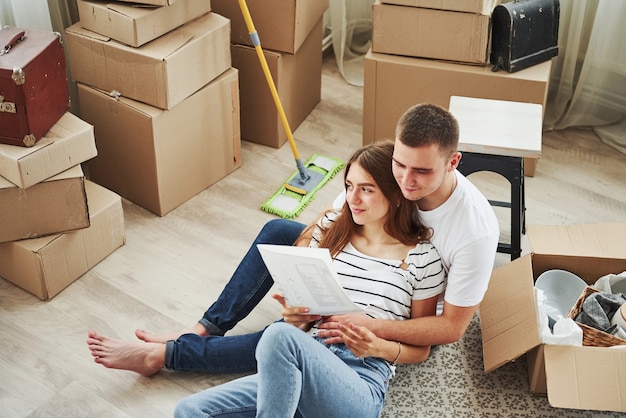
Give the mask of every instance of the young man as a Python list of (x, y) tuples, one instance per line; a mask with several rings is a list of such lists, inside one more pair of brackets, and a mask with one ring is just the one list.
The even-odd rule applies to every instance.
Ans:
[[(462, 155), (457, 150), (459, 134), (457, 121), (447, 110), (431, 104), (419, 104), (408, 109), (398, 122), (393, 155), (393, 173), (406, 199), (416, 202), (422, 222), (433, 230), (432, 242), (440, 252), (447, 274), (446, 289), (438, 315), (394, 322), (357, 315), (331, 316), (322, 326), (319, 336), (327, 338), (328, 343), (339, 342), (341, 324), (352, 323), (366, 327), (382, 338), (414, 345), (436, 345), (454, 342), (462, 337), (486, 291), (493, 266), (499, 237), (499, 226), (492, 208), (480, 191), (456, 169)], [(146, 375), (154, 374), (164, 367), (175, 370), (202, 370), (219, 372), (255, 370), (254, 350), (263, 330), (239, 340), (236, 336), (218, 338), (233, 338), (233, 344), (216, 343), (214, 336), (223, 335), (249, 314), (271, 288), (273, 282), (256, 248), (256, 244), (263, 243), (292, 245), (305, 226), (297, 222), (277, 219), (266, 224), (217, 300), (205, 313), (200, 321), (188, 329), (168, 334), (153, 334), (140, 330), (135, 333), (142, 342), (128, 342), (111, 339), (90, 331), (87, 343), (96, 361), (108, 367), (131, 370)], [(345, 198), (342, 193), (334, 206), (340, 206)]]

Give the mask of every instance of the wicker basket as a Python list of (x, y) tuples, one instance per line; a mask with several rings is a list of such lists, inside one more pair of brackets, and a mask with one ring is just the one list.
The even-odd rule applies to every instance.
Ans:
[[(577, 322), (575, 323), (583, 330), (583, 346), (608, 347), (619, 345), (626, 345), (626, 340), (612, 335), (587, 325)], [(573, 306), (567, 316), (572, 319), (576, 318), (582, 310), (583, 303), (588, 296), (600, 291), (590, 286), (586, 286), (581, 295), (574, 306)]]

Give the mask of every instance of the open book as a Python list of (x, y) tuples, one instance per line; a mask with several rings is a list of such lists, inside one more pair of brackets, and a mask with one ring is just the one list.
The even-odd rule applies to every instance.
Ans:
[(336, 273), (333, 268), (329, 251), (325, 248), (313, 248), (263, 244), (256, 245), (272, 277), (284, 296), (288, 305), (309, 308), (311, 314), (328, 315), (362, 312), (362, 308), (354, 304), (347, 296), (339, 283)]

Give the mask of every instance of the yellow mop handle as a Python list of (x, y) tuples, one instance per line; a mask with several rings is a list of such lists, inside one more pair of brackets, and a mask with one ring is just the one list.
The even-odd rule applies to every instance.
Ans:
[(292, 150), (293, 155), (296, 160), (300, 159), (299, 153), (296, 146), (295, 141), (286, 116), (272, 77), (265, 57), (261, 45), (260, 40), (255, 28), (245, 0), (238, 0), (251, 40), (255, 48), (274, 101)]

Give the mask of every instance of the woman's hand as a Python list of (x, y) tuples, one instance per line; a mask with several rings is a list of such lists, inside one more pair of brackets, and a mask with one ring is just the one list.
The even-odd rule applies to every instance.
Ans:
[(283, 306), (281, 313), (285, 321), (286, 322), (299, 328), (305, 330), (310, 329), (312, 323), (321, 319), (322, 315), (316, 315), (308, 314), (310, 308), (302, 307), (294, 307), (288, 306), (283, 295), (275, 294), (271, 296)]

